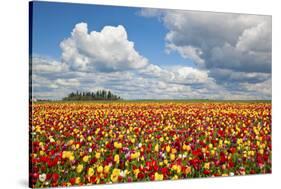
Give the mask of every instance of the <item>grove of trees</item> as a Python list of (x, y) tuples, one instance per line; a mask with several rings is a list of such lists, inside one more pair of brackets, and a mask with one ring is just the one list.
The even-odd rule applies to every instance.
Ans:
[(114, 94), (110, 91), (102, 90), (98, 90), (95, 92), (82, 92), (76, 91), (76, 93), (73, 92), (68, 95), (68, 96), (63, 98), (62, 100), (65, 101), (83, 101), (100, 100), (121, 100), (121, 97)]

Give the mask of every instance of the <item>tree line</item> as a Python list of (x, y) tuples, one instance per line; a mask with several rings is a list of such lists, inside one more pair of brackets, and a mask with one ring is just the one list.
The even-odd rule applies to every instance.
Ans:
[(78, 91), (70, 93), (70, 94), (62, 99), (64, 101), (82, 101), (99, 100), (121, 100), (121, 97), (112, 93), (112, 92), (108, 90), (109, 91), (103, 90), (98, 90), (95, 92), (80, 92)]

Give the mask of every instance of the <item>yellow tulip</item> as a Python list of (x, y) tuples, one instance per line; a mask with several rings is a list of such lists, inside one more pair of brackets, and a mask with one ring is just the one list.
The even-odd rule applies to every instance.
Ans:
[(133, 171), (136, 178), (137, 178), (140, 171), (139, 169), (136, 169)]
[(115, 168), (112, 172), (111, 177), (111, 181), (114, 183), (118, 181), (118, 178), (120, 174), (120, 169)]
[(136, 159), (140, 156), (140, 152), (136, 152), (131, 154), (131, 159)]
[(105, 174), (109, 173), (111, 165), (110, 167), (110, 165), (106, 165), (104, 168), (104, 173), (107, 173)]
[(171, 161), (175, 160), (175, 154), (170, 154), (170, 157)]
[(103, 171), (103, 166), (99, 165), (101, 166), (98, 166), (97, 171), (98, 173), (102, 173)]
[(174, 148), (173, 147), (171, 153), (175, 154), (175, 153), (178, 151)]
[(75, 183), (78, 184), (79, 184), (81, 180), (80, 177), (76, 177), (75, 179)]
[(63, 151), (62, 156), (63, 159), (68, 159), (72, 161), (73, 159), (74, 161), (74, 156), (73, 152), (69, 151)]
[(114, 147), (118, 149), (122, 148), (122, 143), (114, 142)]
[(42, 157), (45, 153), (45, 152), (41, 150), (40, 149), (40, 153), (39, 153)]
[(181, 173), (181, 166), (179, 165), (173, 165), (172, 167), (172, 171), (173, 170), (177, 172), (177, 174)]
[(87, 173), (89, 177), (90, 176), (93, 176), (94, 172), (94, 169), (93, 168), (89, 168)]
[(159, 150), (159, 145), (157, 143), (154, 148), (154, 149), (157, 153)]
[(101, 155), (101, 153), (97, 152), (95, 155), (96, 159), (99, 159)]
[(210, 167), (210, 163), (205, 163), (204, 166), (205, 169), (209, 169)]
[(88, 162), (90, 157), (91, 156), (87, 156), (87, 155), (83, 157), (83, 161), (86, 162)]
[(76, 169), (77, 174), (78, 173), (81, 173), (83, 169), (83, 165), (81, 164), (79, 164)]
[(119, 163), (120, 159), (118, 154), (117, 153), (114, 157), (114, 162)]
[(171, 149), (169, 145), (167, 146), (166, 147), (166, 151), (169, 153)]
[(163, 176), (164, 178), (163, 174), (159, 174), (157, 171), (154, 176), (155, 176), (155, 180), (163, 180)]

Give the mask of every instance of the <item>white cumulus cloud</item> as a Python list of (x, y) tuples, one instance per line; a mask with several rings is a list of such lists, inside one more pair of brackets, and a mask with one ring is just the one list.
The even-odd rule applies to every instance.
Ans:
[(96, 31), (88, 32), (88, 28), (86, 23), (78, 23), (74, 28), (72, 32), (70, 37), (66, 39), (61, 42), (60, 46), (62, 50), (62, 61), (70, 65), (72, 69), (76, 70), (85, 71), (91, 71), (95, 70), (105, 72), (143, 68), (148, 64), (148, 60), (137, 52), (134, 47), (134, 42), (128, 40), (127, 32), (124, 27), (120, 25), (116, 27), (112, 26), (105, 26), (100, 32)]

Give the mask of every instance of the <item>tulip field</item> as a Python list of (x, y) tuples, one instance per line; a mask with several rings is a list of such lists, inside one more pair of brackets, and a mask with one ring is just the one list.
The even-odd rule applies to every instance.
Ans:
[(97, 101), (93, 102), (36, 102), (32, 104), (30, 119), (30, 183), (32, 187), (48, 187), (115, 183), (207, 177), (228, 176), (271, 173), (271, 102), (262, 102), (192, 101)]

